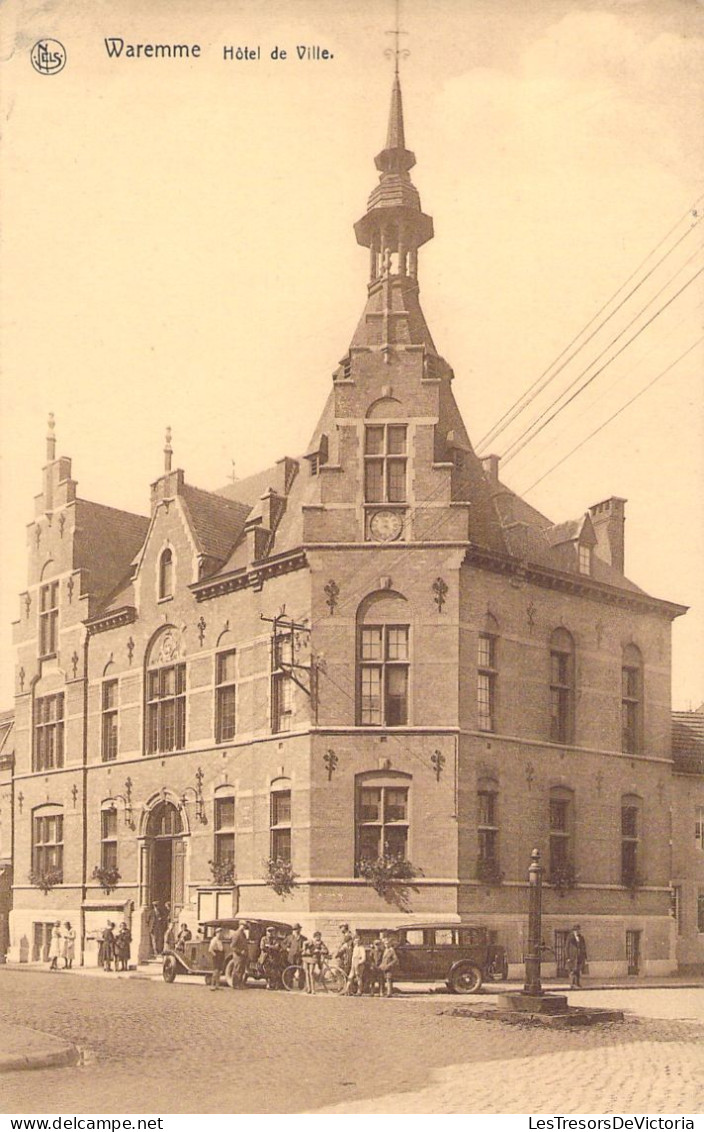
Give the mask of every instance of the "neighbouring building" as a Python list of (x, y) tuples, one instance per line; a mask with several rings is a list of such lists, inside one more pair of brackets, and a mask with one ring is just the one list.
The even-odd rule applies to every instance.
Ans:
[(0, 712), (0, 962), (4, 962), (9, 946), (9, 916), (12, 898), (12, 849), (13, 827), (12, 800), (12, 778), (14, 761), (13, 744), (13, 735), (14, 713), (10, 711)]
[[(359, 926), (393, 925), (405, 916), (421, 923), (485, 924), (506, 945), (515, 972), (524, 952), (529, 852), (538, 845), (545, 864), (544, 933), (561, 969), (566, 933), (577, 918), (588, 938), (592, 973), (664, 973), (676, 964), (669, 848), (673, 791), (670, 698), (671, 621), (686, 609), (648, 595), (624, 576), (624, 499), (601, 499), (575, 520), (554, 524), (501, 483), (497, 457), (477, 458), (453, 396), (453, 369), (436, 349), (419, 303), (419, 251), (434, 233), (409, 174), (416, 157), (406, 148), (400, 86), (395, 77), (386, 145), (375, 159), (380, 177), (354, 230), (370, 261), (366, 303), (354, 337), (333, 374), (329, 396), (305, 452), (215, 492), (195, 488), (173, 464), (168, 438), (163, 472), (152, 485), (149, 516), (131, 514), (79, 498), (69, 458), (57, 456), (52, 421), (41, 490), (28, 531), (28, 582), (16, 627), (14, 907), (11, 916), (11, 960), (43, 958), (52, 921), (69, 919), (80, 927), (81, 961), (96, 963), (96, 937), (107, 917), (130, 920), (139, 957), (148, 957), (147, 909), (155, 900), (191, 924), (220, 912), (272, 916), (329, 931), (343, 919)], [(388, 887), (401, 860), (410, 862), (417, 874)], [(385, 897), (374, 890), (369, 877), (388, 883)]]
[(704, 703), (695, 711), (673, 712), (673, 785), (672, 888), (673, 910), (677, 931), (676, 952), (679, 969), (704, 969)]

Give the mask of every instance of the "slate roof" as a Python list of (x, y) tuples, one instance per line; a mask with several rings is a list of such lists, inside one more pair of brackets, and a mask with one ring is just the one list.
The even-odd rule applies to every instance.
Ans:
[(221, 563), (227, 559), (241, 535), (250, 509), (247, 504), (213, 493), (184, 484), (179, 496), (184, 505), (186, 513), (199, 553), (216, 560)]
[(11, 754), (13, 745), (12, 740), (12, 733), (14, 726), (14, 710), (10, 709), (0, 713), (0, 758)]
[(87, 572), (87, 590), (98, 604), (102, 603), (115, 588), (129, 573), (130, 564), (144, 542), (149, 525), (149, 518), (81, 499), (76, 499), (77, 525), (74, 543), (74, 557), (76, 566)]
[(683, 773), (691, 773), (704, 774), (704, 705), (695, 711), (683, 712), (672, 712), (672, 751), (675, 769)]

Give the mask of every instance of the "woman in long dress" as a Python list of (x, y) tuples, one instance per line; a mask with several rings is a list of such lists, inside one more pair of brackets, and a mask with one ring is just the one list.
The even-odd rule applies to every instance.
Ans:
[(50, 944), (48, 956), (50, 961), (50, 970), (58, 970), (58, 961), (62, 952), (62, 941), (61, 922), (56, 920), (52, 929)]
[(71, 922), (65, 921), (62, 940), (62, 954), (64, 961), (64, 967), (71, 970), (75, 956), (75, 949), (76, 931), (72, 927)]

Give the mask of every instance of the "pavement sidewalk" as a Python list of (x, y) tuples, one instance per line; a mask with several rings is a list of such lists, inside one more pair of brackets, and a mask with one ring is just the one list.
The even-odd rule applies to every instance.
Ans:
[(80, 1050), (75, 1045), (57, 1037), (27, 1028), (0, 1022), (0, 1073), (19, 1070), (52, 1068), (76, 1065), (82, 1060)]

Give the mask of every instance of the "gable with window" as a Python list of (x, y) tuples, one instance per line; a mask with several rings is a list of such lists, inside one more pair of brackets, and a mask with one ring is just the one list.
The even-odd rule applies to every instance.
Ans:
[(39, 637), (40, 657), (47, 658), (56, 655), (58, 644), (58, 607), (59, 581), (52, 581), (40, 587)]
[(356, 846), (355, 862), (374, 861), (381, 857), (408, 858), (409, 833), (409, 800), (411, 776), (400, 772), (369, 772), (356, 777), (355, 814)]
[(358, 702), (357, 721), (359, 725), (392, 727), (408, 725), (409, 719), (410, 627), (407, 623), (408, 613), (406, 601), (401, 595), (386, 591), (381, 594), (370, 595), (360, 606), (357, 619), (357, 682)]
[(623, 649), (622, 666), (622, 751), (635, 754), (641, 750), (642, 740), (643, 680), (642, 656), (638, 647), (634, 644), (629, 644)]
[(552, 634), (550, 640), (550, 741), (556, 743), (570, 744), (574, 738), (575, 662), (574, 642), (571, 634), (565, 628), (558, 628)]

